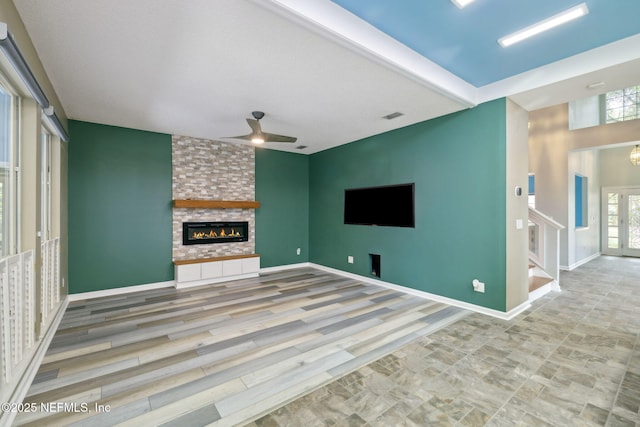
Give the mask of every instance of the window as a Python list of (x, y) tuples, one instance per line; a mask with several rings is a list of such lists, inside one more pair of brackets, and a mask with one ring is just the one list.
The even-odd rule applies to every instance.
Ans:
[(605, 105), (606, 123), (614, 123), (622, 121), (631, 120), (640, 118), (640, 85), (636, 86), (633, 86), (622, 89), (609, 92), (605, 94)]
[(19, 98), (13, 94), (8, 85), (0, 81), (0, 258), (17, 253), (18, 249), (18, 183), (19, 175), (17, 170), (18, 162), (17, 135), (17, 115)]
[(574, 130), (583, 128), (632, 120), (640, 118), (640, 85), (636, 85), (581, 99), (569, 102), (569, 130)]
[(51, 135), (43, 128), (41, 135), (41, 183), (42, 181), (41, 190), (41, 243), (51, 239), (51, 154), (51, 150), (50, 146), (51, 142)]
[(588, 227), (588, 178), (580, 175), (575, 175), (575, 228)]
[(607, 216), (607, 249), (617, 249), (620, 247), (619, 236), (619, 193), (607, 193), (607, 204), (606, 208)]

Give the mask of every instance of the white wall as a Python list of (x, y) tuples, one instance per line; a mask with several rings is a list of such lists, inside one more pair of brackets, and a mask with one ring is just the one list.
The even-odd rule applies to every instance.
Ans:
[(633, 166), (629, 160), (629, 155), (634, 145), (606, 149), (600, 150), (600, 162), (599, 173), (601, 177), (601, 187), (628, 186), (640, 186), (640, 166)]
[(529, 172), (535, 173), (536, 201), (536, 209), (563, 225), (565, 229), (560, 231), (560, 265), (568, 265), (568, 244), (567, 240), (568, 214), (568, 141), (565, 135), (568, 126), (567, 104), (536, 111), (529, 113)]
[[(635, 170), (617, 171), (610, 178), (609, 173), (617, 167), (611, 163), (608, 153), (602, 155), (600, 160), (594, 159), (587, 160), (586, 154), (576, 154), (587, 149), (595, 149), (627, 143), (638, 140), (640, 133), (640, 120), (635, 120), (586, 128), (570, 131), (568, 125), (568, 104), (563, 104), (529, 112), (529, 172), (534, 173), (536, 177), (536, 208), (565, 226), (560, 235), (560, 265), (568, 268), (584, 260), (586, 256), (594, 251), (593, 230), (582, 230), (570, 237), (570, 233), (576, 233), (573, 224), (574, 209), (568, 210), (573, 200), (569, 198), (574, 186), (572, 169), (583, 169), (589, 173), (582, 173), (587, 176), (593, 175), (597, 178), (598, 192), (600, 186), (613, 185), (608, 183), (615, 181), (617, 185), (629, 185), (621, 181), (636, 179)], [(590, 205), (600, 198), (594, 194), (596, 183), (589, 182)], [(599, 216), (599, 208), (594, 209), (590, 206), (590, 215), (595, 214)], [(578, 156), (570, 160), (570, 152), (574, 154)]]
[[(527, 225), (528, 209), (527, 189), (528, 185), (528, 133), (527, 128), (528, 112), (512, 101), (507, 100), (506, 107), (507, 118), (506, 123), (506, 143), (507, 179), (506, 198), (507, 204), (506, 223), (507, 266), (506, 277), (507, 281), (506, 296), (507, 312), (528, 300), (528, 229)], [(521, 196), (516, 196), (515, 187), (519, 187), (523, 190)], [(522, 228), (516, 228), (517, 220), (522, 222)]]
[[(568, 190), (568, 227), (567, 234), (568, 244), (567, 265), (562, 264), (570, 269), (593, 256), (600, 253), (600, 197), (599, 150), (593, 150), (570, 152), (568, 158)], [(588, 177), (588, 199), (587, 203), (588, 217), (588, 226), (575, 229), (575, 174)]]

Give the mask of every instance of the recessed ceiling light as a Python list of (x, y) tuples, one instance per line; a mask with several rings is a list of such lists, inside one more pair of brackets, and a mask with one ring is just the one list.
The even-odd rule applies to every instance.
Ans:
[(589, 13), (586, 3), (582, 3), (578, 5), (537, 23), (509, 35), (499, 39), (498, 42), (502, 47), (507, 47), (533, 36), (583, 16)]
[(473, 2), (474, 0), (451, 0), (457, 7), (461, 9)]

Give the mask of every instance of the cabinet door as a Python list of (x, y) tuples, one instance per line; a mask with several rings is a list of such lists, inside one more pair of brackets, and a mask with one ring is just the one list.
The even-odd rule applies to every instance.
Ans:
[(258, 257), (253, 257), (251, 258), (247, 258), (242, 260), (242, 272), (243, 274), (260, 272), (259, 271), (260, 267), (260, 258)]
[(176, 278), (177, 282), (184, 282), (196, 280), (201, 280), (201, 264), (187, 264), (185, 265), (181, 265), (177, 266), (176, 271)]
[(227, 260), (223, 261), (223, 276), (230, 276), (242, 274), (242, 259), (237, 259), (235, 260)]
[(201, 272), (202, 279), (205, 279), (221, 277), (223, 273), (223, 264), (220, 260), (215, 262), (202, 263), (202, 274)]

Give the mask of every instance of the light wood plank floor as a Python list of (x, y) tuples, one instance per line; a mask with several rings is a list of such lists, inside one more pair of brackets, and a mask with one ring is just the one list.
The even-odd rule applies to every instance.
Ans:
[(170, 288), (70, 303), (24, 403), (55, 405), (51, 410), (19, 414), (15, 425), (166, 426), (241, 425), (390, 353), (406, 344), (468, 315), (467, 311), (310, 268), (304, 268), (262, 275), (257, 278), (182, 290)]

